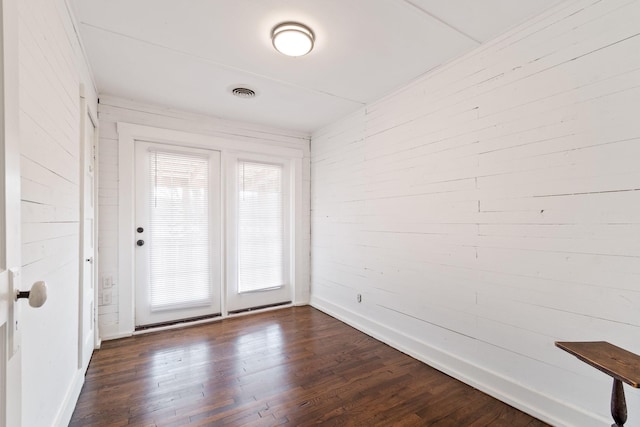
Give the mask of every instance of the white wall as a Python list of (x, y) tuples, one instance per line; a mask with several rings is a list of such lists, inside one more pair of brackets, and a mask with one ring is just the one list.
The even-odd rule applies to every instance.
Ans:
[[(640, 60), (640, 1), (570, 0), (338, 123), (312, 135), (312, 304), (460, 379), (556, 425), (609, 425), (610, 378), (554, 347), (555, 340), (605, 340), (640, 354)], [(640, 393), (626, 386), (630, 425), (640, 424)]]
[(22, 287), (27, 290), (35, 281), (46, 280), (48, 287), (48, 300), (42, 308), (34, 309), (25, 304), (21, 306), (23, 398), (22, 424), (29, 427), (67, 425), (84, 377), (78, 369), (79, 224), (80, 84), (84, 83), (89, 105), (95, 111), (97, 101), (88, 69), (64, 0), (19, 0), (19, 80), (21, 174), (22, 258)]
[[(303, 181), (301, 210), (303, 214), (298, 231), (300, 239), (296, 262), (296, 292), (294, 298), (294, 304), (307, 304), (309, 300), (310, 194), (310, 176), (309, 135), (296, 132), (225, 120), (127, 100), (101, 94), (98, 109), (100, 129), (99, 158), (99, 243), (99, 316), (100, 334), (104, 340), (131, 334), (133, 321), (130, 309), (132, 302), (128, 296), (133, 285), (127, 277), (119, 277), (119, 247), (118, 236), (120, 232), (118, 221), (119, 201), (118, 133), (116, 123), (121, 122), (219, 137), (237, 143), (239, 148), (248, 143), (257, 143), (270, 146), (295, 148), (304, 152), (302, 163), (302, 177)], [(111, 279), (112, 287), (105, 287), (107, 279)]]

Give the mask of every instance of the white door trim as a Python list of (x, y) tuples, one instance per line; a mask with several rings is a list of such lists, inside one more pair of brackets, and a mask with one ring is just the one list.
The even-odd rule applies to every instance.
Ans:
[(304, 154), (301, 149), (274, 146), (264, 142), (250, 142), (242, 140), (236, 140), (214, 136), (160, 128), (153, 127), (122, 122), (117, 122), (117, 128), (119, 139), (119, 143), (122, 142), (133, 144), (133, 140), (140, 139), (149, 140), (155, 142), (173, 144), (177, 141), (181, 142), (185, 145), (197, 148), (211, 149), (221, 151), (239, 151), (251, 153), (263, 154), (294, 158), (302, 158)]
[[(88, 368), (89, 360), (85, 360), (85, 349), (86, 339), (84, 335), (85, 325), (84, 301), (85, 297), (84, 271), (87, 267), (85, 241), (85, 202), (86, 193), (85, 184), (87, 161), (86, 150), (92, 143), (94, 160), (92, 198), (93, 196), (93, 221), (92, 236), (94, 253), (91, 260), (93, 275), (93, 311), (89, 313), (92, 326), (91, 346), (96, 347), (98, 332), (96, 319), (98, 282), (97, 277), (98, 266), (97, 247), (98, 236), (97, 231), (97, 202), (98, 198), (97, 187), (97, 156), (98, 130), (98, 119), (91, 109), (85, 97), (83, 84), (80, 84), (80, 167), (80, 194), (79, 249), (79, 299), (78, 346), (78, 368), (84, 372)], [(87, 141), (87, 126), (93, 126), (93, 131), (90, 137), (92, 141)]]
[[(135, 329), (134, 304), (134, 286), (135, 280), (134, 273), (135, 205), (133, 184), (135, 179), (135, 154), (134, 146), (136, 140), (183, 145), (195, 148), (202, 148), (220, 151), (223, 159), (222, 163), (224, 168), (226, 154), (262, 154), (292, 159), (296, 179), (294, 197), (296, 208), (300, 207), (301, 187), (301, 162), (304, 155), (303, 150), (299, 149), (275, 146), (265, 141), (252, 142), (241, 140), (153, 127), (121, 122), (117, 122), (118, 138), (118, 180), (119, 184), (118, 195), (118, 253), (118, 323), (110, 325), (102, 325), (101, 337), (111, 339), (132, 335)], [(222, 316), (226, 316), (224, 300), (222, 301)], [(226, 172), (222, 169), (223, 189)], [(299, 225), (301, 221), (297, 218), (291, 222)], [(223, 212), (226, 207), (223, 193)], [(221, 265), (225, 265), (224, 253)], [(223, 282), (223, 293), (227, 288)]]

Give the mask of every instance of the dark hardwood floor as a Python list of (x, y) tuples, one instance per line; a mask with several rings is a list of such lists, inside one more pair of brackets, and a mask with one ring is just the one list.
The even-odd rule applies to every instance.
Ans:
[(310, 307), (296, 307), (224, 320), (209, 324), (137, 336), (105, 343), (93, 356), (82, 392), (70, 426), (297, 426), (312, 425), (343, 426), (544, 426), (547, 425), (446, 375)]

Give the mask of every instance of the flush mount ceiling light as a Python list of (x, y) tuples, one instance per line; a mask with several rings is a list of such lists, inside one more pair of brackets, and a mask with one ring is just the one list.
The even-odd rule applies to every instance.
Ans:
[(315, 37), (311, 29), (302, 24), (293, 22), (286, 22), (278, 25), (273, 29), (271, 34), (273, 46), (280, 52), (289, 56), (296, 57), (305, 55), (313, 49)]

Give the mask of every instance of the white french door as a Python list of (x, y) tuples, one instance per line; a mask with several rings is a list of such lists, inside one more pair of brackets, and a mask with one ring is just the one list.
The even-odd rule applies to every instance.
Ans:
[(220, 179), (220, 155), (218, 151), (191, 148), (174, 145), (135, 141), (136, 189), (136, 227), (132, 244), (136, 245), (135, 326), (154, 325), (188, 319), (221, 314), (221, 298)]
[[(135, 223), (131, 243), (135, 250), (135, 327), (143, 327), (231, 313), (292, 302), (292, 226), (293, 196), (292, 159), (256, 154), (241, 154), (225, 152), (223, 165), (219, 151), (181, 145), (134, 140), (135, 172)], [(224, 292), (221, 271), (223, 258), (226, 268)], [(221, 237), (223, 205), (225, 240)], [(224, 175), (224, 198), (221, 184)]]
[(249, 156), (228, 155), (227, 165), (227, 308), (230, 313), (261, 307), (291, 302), (291, 222), (291, 170), (289, 161), (274, 157), (253, 155)]

